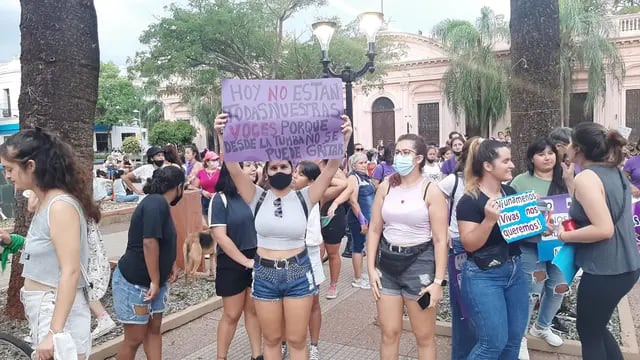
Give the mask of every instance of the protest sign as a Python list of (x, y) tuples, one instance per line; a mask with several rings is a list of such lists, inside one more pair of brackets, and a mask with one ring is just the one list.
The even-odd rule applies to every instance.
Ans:
[(551, 223), (555, 225), (554, 232), (548, 236), (542, 236), (541, 240), (538, 244), (538, 261), (551, 261), (557, 254), (564, 243), (558, 239), (558, 232), (560, 229), (560, 224), (565, 220), (569, 218), (568, 212), (571, 204), (571, 197), (567, 194), (561, 194), (552, 196), (544, 197), (539, 200), (539, 204), (542, 203), (546, 204), (547, 211), (551, 211)]
[(536, 235), (542, 234), (546, 228), (546, 222), (542, 214), (537, 207), (537, 195), (532, 191), (507, 196), (497, 199), (497, 203), (500, 209), (500, 213), (498, 223), (500, 230), (505, 240), (509, 243), (515, 242)]
[(450, 287), (451, 298), (458, 301), (452, 302), (452, 306), (456, 306), (459, 308), (462, 320), (470, 317), (469, 310), (463, 301), (461, 289), (462, 287), (462, 271), (464, 263), (467, 261), (467, 252), (456, 254), (450, 254), (448, 260), (448, 264)]
[(575, 264), (575, 247), (570, 244), (564, 244), (558, 253), (553, 260), (552, 264), (559, 268), (563, 275), (567, 283), (570, 284), (574, 278), (579, 268)]
[(617, 129), (617, 130), (624, 138), (628, 140), (630, 135), (633, 129), (625, 126), (619, 126)]
[(633, 198), (633, 218), (635, 230), (637, 246), (639, 251), (640, 251), (640, 199)]
[(245, 161), (304, 160), (341, 158), (345, 152), (343, 135), (341, 131), (343, 108), (343, 100), (342, 83), (340, 79), (286, 80), (222, 80), (222, 110), (229, 115), (223, 136), (226, 161)]

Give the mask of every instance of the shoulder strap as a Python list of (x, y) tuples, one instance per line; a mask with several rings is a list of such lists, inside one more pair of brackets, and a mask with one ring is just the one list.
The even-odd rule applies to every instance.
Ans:
[(256, 204), (254, 212), (254, 220), (256, 219), (257, 215), (257, 214), (265, 199), (267, 194), (267, 190), (263, 190), (263, 192), (260, 197), (257, 203)]
[(454, 177), (455, 177), (453, 189), (449, 197), (449, 224), (451, 221), (453, 208), (454, 204), (455, 194), (457, 190), (459, 179), (458, 175), (454, 172)]
[(309, 213), (308, 208), (305, 200), (300, 190), (296, 190), (296, 194), (302, 206), (305, 216), (305, 217), (308, 221)]
[(424, 189), (423, 196), (423, 200), (426, 201), (426, 199), (429, 187), (430, 186), (432, 182), (427, 179), (426, 181), (427, 181), (426, 187)]

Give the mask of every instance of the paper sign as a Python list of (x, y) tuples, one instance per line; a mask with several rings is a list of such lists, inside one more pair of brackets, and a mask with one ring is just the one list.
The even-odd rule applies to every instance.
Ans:
[(538, 244), (538, 261), (551, 261), (557, 254), (564, 243), (558, 239), (558, 232), (560, 229), (560, 224), (565, 220), (569, 218), (569, 214), (568, 214), (571, 202), (571, 197), (567, 194), (542, 197), (537, 203), (545, 203), (547, 210), (551, 212), (551, 223), (555, 225), (555, 229), (552, 235), (546, 236), (542, 236), (541, 240)]
[(325, 79), (295, 80), (222, 80), (222, 108), (229, 116), (224, 136), (225, 161), (243, 161), (304, 160), (341, 158), (345, 152), (343, 136), (341, 132), (343, 105), (342, 83), (338, 78)]
[(533, 190), (528, 192), (520, 193), (500, 198), (497, 201), (500, 211), (498, 223), (501, 232), (504, 238), (509, 244), (544, 232), (546, 228), (546, 222), (542, 214), (537, 207), (537, 197)]
[(552, 264), (556, 265), (560, 270), (565, 278), (567, 284), (571, 284), (579, 268), (575, 264), (575, 247), (570, 244), (564, 244), (554, 259), (553, 258)]
[(617, 130), (624, 138), (628, 140), (630, 135), (632, 131), (632, 128), (627, 127), (623, 126), (621, 126), (617, 128)]
[(633, 218), (635, 230), (637, 246), (639, 251), (640, 251), (640, 199), (635, 199), (634, 197), (633, 210)]
[(464, 263), (467, 261), (467, 253), (464, 252), (459, 254), (450, 254), (448, 260), (448, 265), (450, 284), (449, 290), (453, 294), (449, 297), (458, 300), (451, 305), (458, 307), (462, 316), (462, 319), (466, 319), (470, 318), (469, 310), (463, 301), (461, 289), (462, 285), (462, 271)]

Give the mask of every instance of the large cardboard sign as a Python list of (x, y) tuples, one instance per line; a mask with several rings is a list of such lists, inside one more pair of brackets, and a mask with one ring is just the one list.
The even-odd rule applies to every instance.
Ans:
[(222, 80), (222, 111), (230, 115), (223, 136), (226, 161), (257, 161), (331, 159), (343, 157), (345, 151), (344, 140), (341, 131), (343, 108), (342, 80), (335, 78), (329, 79), (289, 80)]

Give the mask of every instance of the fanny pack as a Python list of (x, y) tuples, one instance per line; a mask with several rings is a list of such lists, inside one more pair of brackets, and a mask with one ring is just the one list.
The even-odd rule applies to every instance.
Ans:
[(376, 267), (383, 272), (392, 276), (399, 276), (411, 266), (417, 259), (420, 254), (426, 250), (433, 247), (433, 243), (431, 241), (426, 243), (408, 247), (395, 246), (390, 244), (382, 236), (381, 242), (378, 248), (378, 252), (376, 260)]
[(478, 267), (483, 270), (487, 270), (501, 266), (507, 262), (509, 258), (509, 245), (505, 243), (491, 246), (481, 249), (471, 254), (471, 258)]

